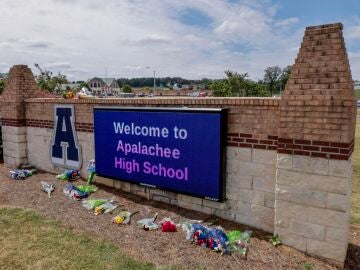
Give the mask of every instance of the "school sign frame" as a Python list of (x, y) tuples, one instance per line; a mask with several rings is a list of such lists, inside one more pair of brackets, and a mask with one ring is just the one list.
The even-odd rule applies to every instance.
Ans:
[(99, 107), (94, 109), (94, 128), (96, 171), (99, 176), (135, 183), (145, 186), (167, 190), (215, 201), (223, 201), (225, 197), (225, 147), (226, 109), (162, 108), (123, 108), (113, 107), (109, 108)]

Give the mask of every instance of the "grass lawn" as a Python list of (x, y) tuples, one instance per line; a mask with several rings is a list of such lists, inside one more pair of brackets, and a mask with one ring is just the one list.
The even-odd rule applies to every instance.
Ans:
[(116, 246), (90, 236), (73, 232), (69, 229), (61, 226), (58, 222), (44, 218), (33, 212), (28, 210), (7, 208), (0, 208), (0, 269), (124, 269), (156, 269), (153, 265), (141, 262), (138, 262), (121, 252)]
[(360, 227), (360, 109), (358, 109), (357, 124), (355, 138), (355, 148), (353, 166), (354, 164), (353, 183), (352, 187), (353, 191), (352, 197), (351, 218), (351, 223), (355, 225), (359, 225)]

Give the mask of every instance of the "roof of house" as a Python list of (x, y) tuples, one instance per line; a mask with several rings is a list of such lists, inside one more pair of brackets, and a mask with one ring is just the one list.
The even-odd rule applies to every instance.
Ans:
[(105, 85), (111, 87), (109, 86), (113, 83), (114, 79), (116, 82), (116, 79), (114, 78), (103, 78), (95, 77), (90, 79), (86, 82), (89, 82), (94, 79), (100, 80), (103, 81)]
[(60, 87), (61, 90), (65, 91), (67, 88), (68, 86), (71, 90), (72, 89), (76, 88), (80, 86), (80, 84), (76, 83), (69, 83), (67, 84), (61, 84)]

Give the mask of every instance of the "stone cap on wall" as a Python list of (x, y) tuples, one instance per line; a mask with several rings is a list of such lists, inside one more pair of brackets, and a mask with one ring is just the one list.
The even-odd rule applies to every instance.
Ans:
[(202, 98), (182, 97), (158, 97), (154, 98), (105, 98), (74, 99), (52, 98), (32, 98), (24, 100), (27, 103), (59, 103), (76, 104), (80, 103), (97, 104), (115, 104), (124, 105), (122, 104), (131, 105), (247, 105), (270, 106), (278, 106), (281, 98), (273, 97), (253, 97), (249, 98), (235, 97), (206, 97)]

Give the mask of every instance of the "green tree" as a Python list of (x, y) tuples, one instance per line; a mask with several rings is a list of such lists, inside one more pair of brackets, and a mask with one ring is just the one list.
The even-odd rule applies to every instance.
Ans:
[(278, 66), (270, 66), (272, 67), (267, 67), (264, 72), (264, 81), (267, 85), (268, 89), (272, 97), (273, 94), (276, 90), (278, 83), (279, 78), (281, 73), (281, 68)]
[(227, 76), (227, 80), (229, 81), (231, 87), (231, 91), (233, 96), (249, 96), (249, 89), (250, 83), (248, 77), (248, 73), (239, 74), (239, 73), (228, 70), (224, 72)]
[(1, 95), (5, 88), (5, 80), (1, 79), (0, 80), (0, 95)]
[(282, 69), (282, 71), (279, 78), (279, 82), (280, 92), (284, 91), (285, 87), (291, 73), (291, 70), (292, 66), (290, 65)]
[(43, 71), (38, 64), (34, 65), (39, 69), (40, 73), (38, 76), (35, 76), (38, 86), (41, 90), (46, 90), (49, 92), (58, 94), (62, 92), (61, 88), (61, 84), (69, 83), (65, 75), (61, 74), (60, 71), (57, 75), (53, 75), (53, 73), (52, 72), (47, 70)]
[(262, 96), (269, 96), (269, 92), (267, 90), (265, 85), (261, 83), (250, 80), (247, 73), (243, 73), (243, 74), (227, 70), (225, 73), (227, 77), (221, 80), (216, 80), (209, 84), (209, 88), (213, 91), (213, 95), (218, 97), (235, 96), (239, 97)]
[(124, 85), (121, 89), (122, 92), (125, 93), (132, 93), (132, 89), (131, 86), (130, 86), (126, 84), (127, 85)]
[(224, 79), (222, 80), (218, 80), (214, 81), (210, 84), (210, 88), (213, 92), (213, 95), (216, 97), (223, 97), (232, 96), (232, 92), (230, 84), (228, 80)]

